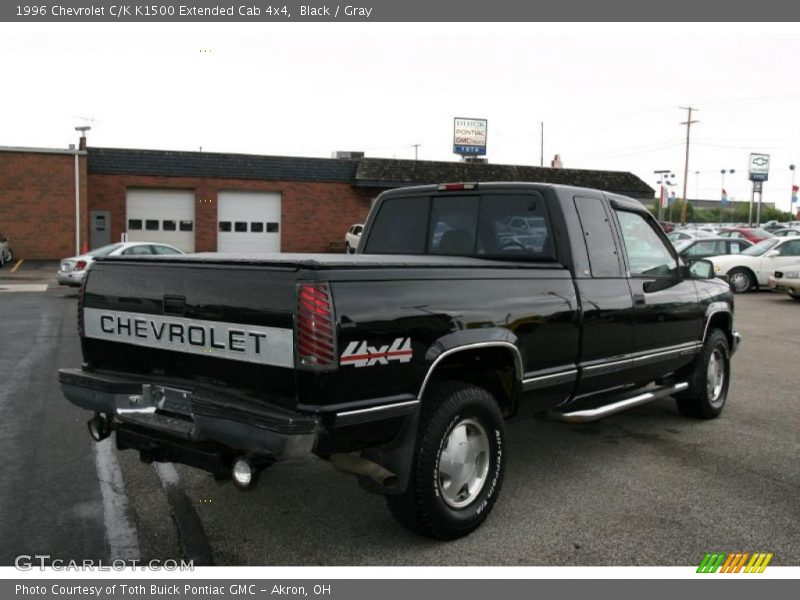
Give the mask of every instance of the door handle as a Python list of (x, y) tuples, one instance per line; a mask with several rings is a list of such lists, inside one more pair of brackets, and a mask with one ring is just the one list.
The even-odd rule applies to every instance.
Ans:
[(633, 301), (634, 305), (644, 305), (645, 303), (645, 295), (643, 294), (633, 294)]

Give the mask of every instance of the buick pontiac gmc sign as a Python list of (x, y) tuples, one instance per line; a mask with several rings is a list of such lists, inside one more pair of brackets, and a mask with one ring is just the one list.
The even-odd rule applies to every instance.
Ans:
[(293, 331), (288, 329), (229, 323), (90, 308), (85, 308), (84, 313), (85, 333), (87, 337), (188, 353), (216, 356), (240, 361), (286, 367), (293, 367)]

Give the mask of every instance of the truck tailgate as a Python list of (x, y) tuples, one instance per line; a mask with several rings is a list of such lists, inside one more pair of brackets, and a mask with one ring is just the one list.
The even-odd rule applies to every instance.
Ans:
[(90, 270), (82, 303), (82, 341), (85, 360), (92, 369), (169, 377), (234, 388), (288, 408), (295, 406), (293, 314), (297, 269), (288, 266), (173, 262), (164, 260), (99, 261)]

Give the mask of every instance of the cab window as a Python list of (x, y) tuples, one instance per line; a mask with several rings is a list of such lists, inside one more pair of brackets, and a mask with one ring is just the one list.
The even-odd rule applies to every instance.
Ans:
[(677, 269), (677, 262), (656, 230), (651, 222), (638, 213), (621, 210), (616, 211), (626, 252), (631, 276), (660, 277), (670, 277), (674, 275)]

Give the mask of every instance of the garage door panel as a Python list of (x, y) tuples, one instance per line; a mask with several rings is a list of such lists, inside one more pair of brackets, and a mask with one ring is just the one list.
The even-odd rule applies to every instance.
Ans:
[(218, 251), (222, 253), (265, 253), (280, 252), (281, 218), (281, 193), (233, 191), (221, 191), (218, 197)]
[(195, 252), (195, 196), (192, 190), (169, 190), (139, 189), (137, 190), (128, 190), (126, 201), (126, 222), (129, 241), (147, 241), (171, 244), (186, 252)]

